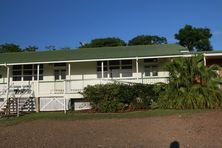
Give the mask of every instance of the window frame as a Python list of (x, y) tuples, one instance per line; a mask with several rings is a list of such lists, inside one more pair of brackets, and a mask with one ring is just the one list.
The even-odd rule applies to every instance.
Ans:
[[(66, 80), (67, 72), (67, 70), (65, 69), (54, 69), (54, 81), (57, 81)], [(63, 75), (63, 72), (65, 72), (65, 75)], [(56, 72), (58, 72), (57, 74), (56, 76)], [(64, 76), (66, 77), (63, 77)]]
[[(114, 60), (112, 61), (103, 61), (104, 62), (103, 64), (104, 72), (104, 78), (122, 78), (133, 77), (133, 60)], [(102, 69), (101, 63), (102, 61), (101, 61), (97, 61), (97, 78), (102, 78), (102, 73), (101, 75), (102, 70), (101, 67)]]
[[(43, 72), (44, 72), (43, 68), (44, 68), (43, 64), (30, 64), (26, 65), (13, 65), (12, 68), (12, 81), (36, 81), (37, 79), (37, 68), (38, 66), (36, 65), (39, 65), (39, 71), (42, 71), (39, 74), (39, 80), (43, 80)], [(18, 72), (21, 74), (16, 74), (14, 73)], [(19, 67), (21, 68), (18, 68)]]
[[(157, 77), (159, 76), (159, 72), (158, 59), (154, 58), (156, 59), (144, 59), (144, 69), (143, 76), (146, 77)], [(147, 73), (148, 71), (149, 75)]]

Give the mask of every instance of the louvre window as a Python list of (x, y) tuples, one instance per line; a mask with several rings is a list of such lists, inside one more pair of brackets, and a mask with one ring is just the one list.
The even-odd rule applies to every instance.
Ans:
[[(121, 60), (123, 61), (117, 60), (113, 60), (115, 61), (108, 61), (110, 62), (104, 61), (103, 64), (104, 70), (103, 68), (104, 74), (104, 78), (107, 78), (109, 73), (109, 77), (112, 78), (117, 78), (121, 77), (122, 74), (122, 77), (132, 77), (132, 60)], [(102, 77), (101, 70), (102, 72), (101, 67), (101, 61), (100, 61), (98, 62), (97, 63), (97, 78), (101, 78)]]
[(122, 76), (123, 77), (132, 77), (132, 60), (122, 60), (121, 62)]
[(22, 77), (22, 66), (20, 65), (15, 65), (11, 68), (13, 68), (12, 75), (13, 73), (13, 79), (12, 77), (13, 81), (21, 81)]
[[(102, 62), (100, 61), (98, 61), (97, 64), (97, 78), (102, 78), (102, 72), (101, 74), (102, 70), (102, 65), (101, 67)], [(104, 78), (107, 78), (108, 76), (108, 62), (106, 61), (104, 61), (103, 64)]]
[(154, 58), (152, 59), (144, 59), (144, 75), (147, 76), (158, 76), (158, 59)]
[(54, 70), (54, 79), (57, 80), (65, 80), (66, 78), (66, 70), (64, 69), (57, 69), (59, 70)]
[(145, 76), (158, 76), (158, 67), (156, 66), (145, 66), (144, 71)]
[[(28, 81), (37, 80), (37, 64), (35, 65), (29, 64), (31, 65), (14, 65), (12, 68), (13, 81), (21, 81), (23, 79), (24, 81)], [(39, 70), (39, 80), (43, 80), (43, 64), (40, 64), (39, 67), (40, 67)]]

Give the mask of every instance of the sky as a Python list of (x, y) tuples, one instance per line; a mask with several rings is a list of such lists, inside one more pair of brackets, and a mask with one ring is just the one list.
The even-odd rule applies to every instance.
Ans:
[(126, 42), (136, 36), (141, 34), (150, 35), (157, 35), (166, 37), (168, 39), (168, 43), (175, 43), (178, 41), (174, 39), (174, 34), (178, 32), (178, 30), (188, 24), (198, 27), (206, 27), (210, 28), (213, 35), (211, 39), (214, 50), (222, 50), (222, 0), (0, 0), (0, 44), (9, 43), (14, 43), (19, 45), (23, 48), (32, 45), (39, 47), (39, 50), (44, 50), (45, 46), (54, 45), (57, 49), (66, 47), (75, 48), (80, 46), (79, 42), (85, 43), (95, 38), (112, 37), (118, 37), (122, 39)]

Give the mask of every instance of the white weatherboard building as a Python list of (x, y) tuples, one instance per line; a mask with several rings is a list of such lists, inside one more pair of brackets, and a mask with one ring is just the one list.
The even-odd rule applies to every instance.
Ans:
[[(159, 82), (167, 83), (168, 81), (169, 73), (164, 68), (165, 63), (176, 57), (188, 57), (192, 55), (186, 48), (175, 44), (167, 44), (163, 45), (145, 45), (137, 46), (115, 47), (86, 48), (71, 50), (44, 51), (36, 52), (8, 53), (0, 53), (0, 110), (5, 111), (12, 112), (16, 110), (23, 111), (57, 111), (68, 110), (71, 106), (75, 110), (81, 110), (90, 108), (89, 102), (85, 102), (81, 93), (86, 86), (91, 85), (117, 82), (128, 83), (140, 83), (153, 84)], [(207, 58), (212, 59), (211, 62), (220, 60), (221, 52), (214, 52), (210, 53), (205, 53), (205, 63)]]

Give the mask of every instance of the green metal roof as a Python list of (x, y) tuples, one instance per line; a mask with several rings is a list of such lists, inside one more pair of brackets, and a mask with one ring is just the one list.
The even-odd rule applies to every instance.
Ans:
[(9, 64), (24, 63), (41, 62), (60, 61), (81, 60), (85, 60), (106, 59), (121, 58), (142, 57), (162, 56), (171, 55), (178, 55), (182, 53), (180, 51), (188, 50), (187, 49), (179, 45), (175, 44), (165, 44), (161, 45), (146, 45), (132, 46), (114, 47), (110, 47), (90, 48), (86, 48), (67, 50), (46, 51), (30, 52), (8, 53), (4, 53), (0, 54), (0, 64), (4, 64), (5, 63)]

